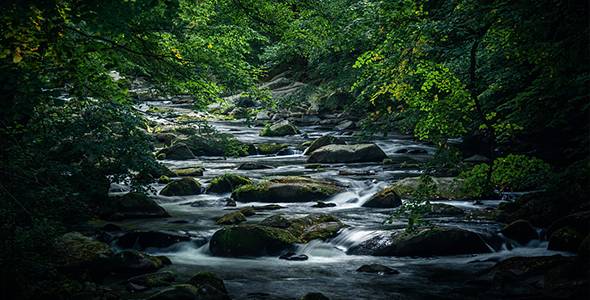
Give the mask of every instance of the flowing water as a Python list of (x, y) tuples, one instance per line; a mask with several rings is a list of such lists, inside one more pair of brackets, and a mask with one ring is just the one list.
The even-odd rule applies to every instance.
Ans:
[[(216, 195), (206, 194), (183, 197), (158, 197), (160, 203), (173, 217), (161, 220), (140, 220), (124, 222), (128, 228), (174, 231), (188, 233), (197, 241), (177, 244), (167, 249), (152, 249), (151, 252), (168, 256), (173, 262), (172, 269), (186, 278), (199, 271), (211, 271), (222, 277), (233, 299), (296, 299), (309, 292), (321, 292), (331, 299), (440, 299), (473, 296), (478, 295), (464, 286), (464, 282), (475, 278), (479, 272), (491, 266), (498, 260), (512, 256), (526, 256), (549, 255), (555, 252), (546, 251), (546, 245), (538, 242), (529, 245), (487, 254), (432, 258), (408, 258), (347, 255), (346, 250), (367, 240), (404, 226), (403, 221), (386, 224), (382, 222), (392, 214), (392, 210), (360, 207), (369, 197), (397, 179), (421, 174), (419, 169), (399, 169), (379, 163), (335, 164), (317, 170), (305, 169), (305, 156), (296, 147), (303, 142), (327, 134), (333, 134), (347, 140), (352, 140), (352, 136), (342, 136), (328, 128), (316, 126), (300, 127), (302, 135), (272, 138), (258, 136), (260, 127), (252, 128), (239, 121), (211, 122), (219, 131), (231, 133), (244, 142), (255, 143), (275, 142), (289, 144), (294, 154), (285, 156), (259, 155), (237, 158), (201, 157), (195, 160), (177, 161), (165, 160), (164, 164), (171, 168), (203, 166), (206, 170), (200, 180), (205, 186), (214, 177), (229, 172), (244, 175), (254, 179), (279, 175), (301, 175), (336, 181), (347, 187), (346, 191), (328, 199), (337, 206), (326, 208), (312, 208), (313, 203), (280, 203), (285, 209), (259, 212), (248, 219), (247, 223), (256, 223), (269, 216), (280, 213), (290, 217), (304, 216), (313, 213), (330, 213), (351, 227), (342, 230), (338, 236), (328, 241), (314, 241), (297, 247), (297, 253), (309, 255), (307, 261), (288, 261), (273, 257), (241, 258), (216, 257), (209, 254), (207, 241), (220, 226), (213, 220), (233, 209), (254, 205), (265, 205), (269, 203), (238, 203), (236, 208), (225, 207), (225, 203), (230, 194)], [(412, 157), (422, 160), (428, 159), (435, 149), (418, 143), (406, 136), (391, 134), (386, 137), (374, 137), (374, 141), (392, 158), (400, 156), (394, 152), (401, 148), (424, 148), (429, 153)], [(460, 227), (475, 231), (495, 234), (501, 226), (491, 221), (466, 220), (462, 217), (446, 217), (430, 220), (434, 223)], [(381, 275), (355, 272), (359, 266), (372, 263), (382, 264), (401, 271), (399, 275)], [(442, 201), (469, 211), (484, 210), (498, 205), (498, 201), (485, 201), (475, 204), (471, 201)], [(274, 169), (240, 171), (235, 168), (243, 162), (255, 162), (275, 166)], [(159, 191), (165, 185), (155, 184), (154, 188)]]

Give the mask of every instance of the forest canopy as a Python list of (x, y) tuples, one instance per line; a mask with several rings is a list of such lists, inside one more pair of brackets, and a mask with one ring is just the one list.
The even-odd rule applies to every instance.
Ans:
[[(433, 163), (433, 169), (455, 164), (452, 160), (481, 153), (490, 162), (462, 173), (478, 190), (478, 195), (487, 195), (495, 188), (512, 190), (511, 171), (525, 167), (541, 175), (533, 182), (518, 175), (519, 188), (538, 188), (537, 181), (549, 181), (547, 173), (567, 171), (570, 166), (586, 168), (589, 149), (590, 69), (589, 3), (575, 0), (518, 1), (498, 0), (321, 0), (116, 0), (94, 1), (72, 0), (32, 1), (4, 0), (0, 6), (0, 173), (1, 265), (15, 274), (14, 278), (2, 278), (2, 284), (29, 298), (27, 285), (51, 268), (50, 258), (42, 254), (55, 237), (94, 217), (112, 182), (128, 182), (135, 191), (144, 191), (167, 171), (157, 160), (149, 121), (134, 108), (147, 96), (165, 98), (181, 94), (189, 98), (193, 111), (205, 111), (210, 104), (224, 103), (228, 96), (240, 94), (260, 103), (260, 107), (246, 112), (248, 119), (261, 110), (284, 108), (300, 101), (354, 116), (365, 135), (382, 134), (396, 130), (435, 146), (442, 163)], [(262, 83), (287, 72), (290, 79), (307, 85), (295, 99), (275, 99)], [(220, 135), (216, 143), (224, 144), (223, 156), (247, 154), (247, 147)], [(458, 155), (452, 141), (458, 139), (472, 144)]]

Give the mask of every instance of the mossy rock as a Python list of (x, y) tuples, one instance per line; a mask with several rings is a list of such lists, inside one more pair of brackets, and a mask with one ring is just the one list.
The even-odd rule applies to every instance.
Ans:
[(179, 284), (163, 290), (147, 298), (149, 300), (189, 300), (202, 299), (197, 297), (199, 293), (198, 288), (190, 284)]
[(306, 150), (305, 149), (304, 155), (309, 155), (316, 150), (324, 146), (335, 144), (339, 144), (342, 145), (347, 143), (343, 140), (339, 138), (329, 135), (325, 135), (313, 141)]
[(132, 275), (154, 272), (166, 266), (171, 264), (170, 260), (164, 256), (153, 256), (134, 250), (124, 250), (105, 260), (100, 267), (109, 272), (120, 274), (134, 274)]
[(232, 212), (224, 215), (216, 220), (216, 224), (221, 225), (235, 225), (246, 221), (246, 217), (242, 212), (238, 211), (234, 212)]
[(165, 155), (165, 159), (172, 160), (184, 160), (193, 159), (196, 157), (195, 156), (186, 144), (182, 143), (177, 143), (169, 147), (163, 149), (159, 151), (156, 155), (164, 154)]
[(256, 144), (255, 146), (257, 150), (258, 154), (265, 155), (269, 155), (276, 154), (280, 151), (289, 147), (288, 146), (287, 144), (269, 143), (263, 143), (261, 144)]
[(174, 170), (174, 173), (177, 175), (175, 176), (184, 177), (190, 177), (203, 176), (204, 168), (200, 167), (191, 167), (189, 168), (183, 168)]
[(288, 231), (283, 229), (276, 228), (257, 225), (239, 225), (226, 227), (216, 232), (210, 240), (210, 250), (213, 255), (220, 256), (252, 256), (275, 255), (279, 254), (280, 252), (289, 248), (300, 241)]
[(214, 274), (210, 272), (200, 272), (193, 276), (189, 281), (190, 284), (194, 286), (199, 287), (206, 285), (210, 286), (214, 288), (223, 293), (227, 294), (227, 290), (223, 281), (223, 280), (218, 277)]
[(300, 131), (295, 126), (291, 124), (287, 121), (283, 121), (278, 123), (277, 123), (270, 126), (265, 126), (265, 128), (263, 128), (259, 134), (261, 136), (276, 137), (292, 135), (298, 134)]
[(431, 211), (426, 214), (427, 217), (441, 217), (460, 216), (465, 214), (464, 210), (458, 207), (452, 205), (440, 203), (434, 203), (430, 205), (430, 210)]
[(334, 216), (326, 214), (314, 214), (291, 220), (291, 225), (286, 229), (301, 240), (307, 242), (316, 239), (325, 240), (336, 236), (340, 229), (347, 227), (339, 219)]
[(174, 232), (160, 231), (131, 231), (123, 234), (117, 239), (116, 244), (119, 248), (126, 249), (130, 249), (143, 250), (149, 248), (165, 248), (181, 242), (186, 242), (190, 241), (190, 236)]
[(394, 208), (398, 207), (402, 205), (401, 198), (395, 191), (395, 189), (391, 187), (388, 187), (374, 195), (362, 205), (363, 207), (382, 208)]
[(272, 166), (256, 163), (251, 162), (247, 162), (242, 164), (237, 167), (238, 170), (250, 170), (269, 169), (273, 169), (273, 167)]
[(175, 274), (169, 271), (163, 271), (155, 273), (148, 274), (135, 276), (128, 279), (127, 282), (133, 285), (135, 289), (159, 287), (162, 286), (167, 286), (174, 282), (176, 278)]
[(528, 221), (524, 220), (518, 220), (505, 226), (501, 231), (504, 236), (521, 244), (526, 244), (532, 240), (539, 239), (539, 235), (533, 226)]
[(144, 193), (138, 192), (131, 192), (121, 196), (111, 196), (99, 209), (99, 214), (101, 218), (109, 220), (135, 219), (142, 218), (152, 218), (169, 217), (169, 214), (159, 205), (152, 199)]
[(284, 202), (315, 202), (324, 200), (338, 193), (343, 191), (343, 188), (333, 183), (302, 177), (289, 176), (276, 178), (255, 184), (250, 184), (242, 186), (232, 192), (232, 198), (240, 202), (272, 202), (277, 203)]
[(104, 243), (83, 235), (78, 232), (71, 232), (63, 235), (54, 240), (53, 247), (54, 261), (58, 266), (69, 269), (85, 268), (97, 265), (105, 257), (109, 257), (113, 255), (113, 253), (110, 246)]
[(160, 195), (167, 196), (180, 196), (197, 195), (201, 193), (201, 185), (199, 181), (194, 178), (190, 177), (186, 177), (176, 181), (174, 181), (165, 186), (160, 193)]
[(343, 163), (366, 162), (381, 162), (388, 156), (375, 144), (366, 144), (344, 145), (336, 145), (332, 144), (321, 147), (312, 152), (308, 158), (307, 163)]
[[(427, 197), (430, 199), (447, 199), (454, 200), (470, 198), (474, 196), (465, 193), (463, 187), (463, 181), (460, 179), (452, 177), (431, 177), (435, 187)], [(403, 198), (407, 198), (412, 199), (414, 196), (420, 183), (420, 177), (409, 177), (396, 182), (390, 186), (395, 192)]]
[(165, 184), (167, 184), (171, 182), (172, 180), (167, 176), (163, 175), (158, 179), (158, 183)]
[(213, 178), (207, 188), (207, 193), (228, 193), (233, 191), (240, 186), (248, 184), (252, 184), (252, 181), (246, 177), (228, 173), (214, 178)]
[(274, 215), (266, 218), (260, 222), (260, 225), (278, 228), (285, 229), (289, 228), (292, 224), (292, 221), (288, 219), (283, 215), (279, 214), (280, 215)]

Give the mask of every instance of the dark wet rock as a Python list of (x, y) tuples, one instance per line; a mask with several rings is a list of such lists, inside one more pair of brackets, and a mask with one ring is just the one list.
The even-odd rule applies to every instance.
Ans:
[(310, 207), (317, 208), (321, 208), (334, 207), (338, 206), (334, 203), (328, 203), (320, 201)]
[[(176, 141), (176, 143), (182, 142), (186, 144), (190, 149), (195, 156), (225, 156), (226, 154), (228, 141), (231, 141), (234, 145), (248, 146), (238, 141), (237, 141), (233, 135), (229, 133), (216, 133), (218, 134), (205, 135), (201, 135), (195, 134), (191, 135), (186, 139)], [(242, 156), (248, 154), (244, 151), (243, 153), (237, 153)]]
[(345, 141), (339, 138), (329, 135), (325, 135), (313, 141), (306, 150), (305, 149), (304, 155), (309, 155), (316, 150), (324, 146), (335, 144), (346, 144)]
[(154, 287), (167, 286), (174, 282), (176, 278), (175, 274), (169, 271), (162, 271), (164, 272), (159, 272), (132, 277), (127, 280), (128, 286), (131, 290), (140, 291), (146, 290)]
[(502, 234), (508, 238), (517, 242), (521, 244), (526, 244), (532, 240), (536, 240), (539, 239), (539, 235), (533, 226), (528, 221), (524, 220), (517, 220), (505, 226), (501, 231)]
[(110, 223), (108, 223), (101, 227), (101, 231), (102, 230), (106, 232), (116, 232), (121, 231), (124, 229), (118, 225)]
[(167, 257), (163, 256), (153, 256), (134, 250), (125, 250), (115, 254), (114, 256), (104, 261), (99, 268), (101, 268), (115, 273), (134, 274), (140, 274), (154, 272), (171, 263)]
[(354, 129), (355, 125), (353, 121), (348, 120), (342, 122), (337, 125), (336, 126), (335, 128), (340, 131), (351, 130), (349, 129)]
[(457, 228), (434, 227), (420, 230), (416, 232), (410, 233), (404, 231), (392, 234), (391, 236), (381, 236), (373, 238), (356, 246), (349, 249), (348, 253), (358, 255), (395, 256), (417, 256), (422, 257), (485, 253), (491, 252), (491, 250), (479, 234), (471, 231)]
[(555, 256), (523, 257), (512, 257), (499, 262), (480, 277), (484, 280), (488, 280), (484, 284), (487, 298), (491, 299), (496, 298), (522, 298), (524, 294), (531, 299), (586, 299), (590, 285), (590, 270), (585, 263), (581, 263), (576, 257), (565, 257), (557, 255)]
[(371, 264), (367, 265), (364, 265), (360, 267), (355, 271), (360, 272), (371, 273), (384, 274), (391, 275), (395, 274), (399, 274), (400, 272), (396, 270), (386, 266), (378, 264)]
[(590, 211), (583, 211), (581, 212), (577, 212), (555, 220), (547, 230), (547, 236), (551, 236), (556, 231), (562, 228), (568, 227), (579, 232), (584, 235), (590, 234)]
[(179, 284), (163, 290), (147, 298), (149, 300), (192, 300), (203, 299), (198, 296), (199, 294), (197, 287), (189, 284)]
[(321, 293), (309, 293), (305, 295), (300, 299), (303, 300), (328, 300), (330, 299)]
[(167, 223), (171, 224), (187, 224), (191, 223), (187, 220), (181, 219), (177, 220), (172, 220)]
[(291, 124), (287, 121), (281, 121), (283, 122), (276, 123), (268, 127), (266, 127), (260, 132), (260, 136), (283, 136), (294, 135), (299, 133), (299, 130), (295, 126)]
[(216, 220), (216, 224), (221, 225), (233, 225), (241, 223), (246, 221), (246, 217), (242, 212), (238, 211), (234, 212), (232, 212), (224, 215)]
[(277, 156), (279, 156), (294, 155), (295, 153), (295, 151), (293, 149), (289, 148), (285, 148), (276, 153)]
[(244, 207), (239, 210), (243, 215), (247, 217), (252, 216), (256, 214), (256, 209), (253, 207)]
[(161, 190), (160, 195), (167, 196), (178, 196), (197, 195), (201, 193), (201, 185), (199, 181), (191, 177), (187, 177), (170, 183)]
[(232, 198), (239, 202), (306, 202), (324, 200), (342, 191), (342, 187), (330, 182), (302, 177), (281, 177), (254, 184), (241, 186), (232, 193)]
[(190, 284), (196, 287), (210, 286), (218, 291), (222, 294), (227, 294), (227, 290), (223, 281), (223, 280), (218, 277), (214, 274), (210, 272), (200, 272), (193, 276), (189, 281)]
[(252, 256), (275, 255), (293, 246), (294, 242), (295, 244), (299, 240), (288, 231), (283, 229), (257, 225), (239, 225), (224, 228), (216, 232), (211, 239), (209, 247), (212, 254), (218, 256)]
[(266, 218), (260, 222), (260, 225), (273, 227), (285, 229), (290, 227), (293, 224), (290, 220), (279, 214), (280, 215), (274, 215)]
[(434, 203), (430, 205), (430, 207), (431, 211), (426, 214), (427, 217), (444, 217), (457, 216), (464, 215), (465, 211), (462, 209), (458, 207), (449, 204), (439, 203)]
[(227, 200), (226, 198), (226, 202), (225, 206), (228, 207), (236, 207), (237, 205), (236, 201), (230, 198), (228, 198)]
[(267, 165), (257, 163), (247, 162), (246, 162), (237, 167), (238, 170), (250, 170), (267, 169), (271, 169), (274, 167)]
[(577, 250), (577, 252), (578, 256), (586, 260), (589, 260), (590, 258), (590, 234), (588, 235), (587, 235), (581, 243)]
[(262, 211), (277, 210), (286, 208), (286, 207), (275, 204), (268, 204), (270, 205), (256, 206), (251, 207), (254, 208), (255, 211)]
[(355, 145), (329, 145), (321, 147), (313, 152), (312, 152), (307, 161), (309, 163), (341, 163), (364, 162), (380, 162), (388, 156), (375, 144), (357, 144)]
[[(276, 154), (283, 150), (288, 148), (288, 144), (267, 143), (264, 143), (260, 144), (256, 144), (255, 146), (257, 150), (258, 154), (265, 155), (269, 155)], [(252, 163), (250, 164), (254, 164), (256, 163)]]
[(250, 179), (246, 177), (228, 173), (213, 178), (207, 188), (207, 193), (228, 193), (243, 185), (250, 184), (253, 182)]
[(104, 259), (111, 257), (113, 253), (109, 245), (105, 243), (95, 240), (89, 237), (85, 236), (78, 232), (69, 232), (55, 239), (53, 246), (54, 263), (55, 263), (61, 268), (65, 269), (69, 272), (78, 273), (84, 273), (86, 269), (95, 267), (101, 264)]
[(189, 236), (172, 232), (160, 231), (133, 231), (123, 234), (116, 242), (117, 246), (124, 249), (130, 249), (143, 250), (149, 248), (165, 248), (180, 242), (191, 241)]
[(113, 220), (117, 220), (139, 218), (152, 218), (169, 217), (169, 214), (165, 210), (146, 194), (138, 192), (131, 192), (121, 196), (113, 196), (108, 198), (99, 209), (99, 215), (104, 219)]
[(169, 133), (159, 133), (154, 135), (153, 135), (156, 141), (165, 145), (171, 145), (172, 143), (177, 137), (175, 134)]
[(421, 155), (429, 153), (424, 149), (417, 148), (413, 148), (408, 150), (407, 153), (413, 155)]
[(175, 175), (181, 177), (194, 177), (203, 176), (204, 170), (204, 168), (200, 167), (192, 167), (188, 168), (183, 168), (174, 170)]
[(281, 259), (291, 261), (304, 261), (309, 259), (309, 257), (307, 255), (303, 254), (297, 254), (294, 252), (289, 252), (278, 257)]
[(195, 156), (186, 144), (182, 143), (177, 143), (169, 147), (163, 149), (158, 152), (157, 155), (159, 158), (163, 153), (165, 159), (174, 160), (186, 160), (193, 159), (196, 157)]
[(548, 248), (550, 250), (563, 251), (576, 252), (579, 248), (583, 241), (585, 237), (585, 235), (573, 227), (567, 226), (553, 231), (549, 237), (549, 241)]
[(400, 196), (396, 193), (394, 189), (389, 187), (372, 196), (371, 198), (362, 205), (363, 207), (382, 208), (395, 208), (401, 206), (402, 202)]

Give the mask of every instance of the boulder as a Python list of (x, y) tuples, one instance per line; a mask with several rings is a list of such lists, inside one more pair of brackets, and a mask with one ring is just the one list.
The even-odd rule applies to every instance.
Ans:
[(421, 230), (413, 233), (401, 232), (393, 235), (391, 244), (387, 245), (375, 253), (375, 255), (382, 256), (420, 256), (422, 257), (456, 255), (482, 253), (489, 253), (491, 250), (479, 234), (467, 230), (456, 228), (435, 227)]
[(331, 215), (325, 214), (312, 214), (304, 217), (291, 220), (291, 225), (286, 229), (301, 240), (307, 242), (316, 239), (325, 240), (336, 236), (341, 229), (347, 227), (339, 219)]
[(280, 177), (254, 184), (245, 185), (238, 188), (232, 193), (232, 198), (239, 202), (272, 202), (276, 203), (285, 202), (307, 202), (325, 200), (334, 195), (343, 191), (343, 188), (327, 181), (318, 180), (302, 177)]
[(54, 261), (59, 267), (75, 273), (81, 273), (85, 272), (85, 269), (92, 268), (100, 265), (103, 260), (114, 255), (109, 245), (103, 242), (97, 241), (78, 232), (69, 232), (55, 239), (53, 246)]
[(99, 209), (99, 214), (101, 218), (109, 220), (133, 219), (136, 218), (150, 218), (169, 217), (169, 214), (159, 205), (152, 199), (144, 193), (136, 192), (131, 192), (121, 196), (115, 196), (109, 197), (107, 201)]
[[(429, 189), (431, 193), (425, 196), (431, 199), (461, 199), (470, 198), (470, 196), (464, 192), (462, 187), (463, 180), (452, 177), (430, 177), (432, 180), (433, 188)], [(413, 198), (421, 182), (421, 177), (411, 177), (409, 178), (405, 178), (394, 183), (390, 186), (397, 194), (403, 198)]]
[(426, 213), (427, 218), (428, 217), (444, 217), (457, 216), (464, 215), (465, 211), (462, 209), (458, 207), (452, 205), (440, 203), (432, 203), (430, 206), (430, 212)]
[(340, 131), (349, 130), (354, 128), (355, 126), (354, 122), (349, 120), (347, 120), (338, 124), (335, 128)]
[(360, 267), (356, 270), (357, 272), (372, 273), (376, 273), (381, 275), (385, 274), (390, 275), (395, 274), (399, 274), (400, 272), (396, 270), (386, 266), (378, 264), (371, 264), (367, 265), (364, 265)]
[(191, 167), (189, 168), (185, 168), (177, 169), (173, 171), (176, 176), (183, 177), (194, 177), (203, 176), (204, 170), (204, 168), (200, 167)]
[(532, 240), (540, 239), (538, 233), (532, 225), (528, 221), (524, 220), (517, 220), (505, 226), (501, 231), (504, 236), (521, 244), (526, 244)]
[(161, 272), (153, 273), (132, 277), (127, 280), (129, 287), (133, 290), (140, 291), (155, 287), (165, 286), (169, 286), (176, 278), (175, 274), (169, 271), (165, 271)]
[(167, 185), (161, 190), (160, 195), (167, 196), (178, 196), (197, 195), (201, 193), (201, 185), (199, 181), (194, 178), (190, 177), (186, 177), (176, 181), (171, 182)]
[(563, 251), (576, 252), (579, 248), (583, 241), (586, 236), (574, 227), (566, 226), (553, 231), (549, 237), (548, 250)]
[(239, 210), (243, 215), (247, 217), (252, 216), (256, 214), (256, 209), (253, 207), (244, 207)]
[(213, 178), (207, 188), (207, 193), (229, 193), (243, 185), (250, 184), (253, 182), (249, 178), (242, 176), (237, 175), (228, 173)]
[(287, 149), (288, 145), (287, 144), (269, 143), (263, 143), (261, 144), (256, 144), (255, 146), (257, 150), (257, 153), (261, 155), (269, 155), (276, 154), (282, 150)]
[(157, 154), (160, 158), (161, 154), (163, 154), (165, 159), (174, 160), (184, 160), (193, 159), (196, 157), (186, 144), (182, 143), (177, 143), (169, 147), (163, 149), (158, 152)]
[(260, 225), (279, 228), (284, 229), (289, 228), (292, 224), (292, 222), (288, 219), (282, 215), (278, 214), (280, 215), (274, 215), (266, 218), (260, 222)]
[(177, 138), (177, 136), (171, 133), (158, 133), (154, 135), (153, 135), (156, 141), (165, 145), (171, 145), (173, 141)]
[(321, 293), (309, 293), (305, 295), (300, 299), (303, 300), (328, 300), (330, 299)]
[(257, 163), (247, 162), (246, 162), (237, 167), (238, 170), (250, 170), (267, 169), (271, 169), (274, 167), (267, 165)]
[(307, 161), (307, 163), (342, 163), (365, 162), (381, 162), (388, 156), (375, 144), (357, 144), (353, 145), (328, 145), (321, 147), (313, 152), (312, 152)]
[(276, 123), (270, 126), (266, 127), (260, 132), (260, 136), (268, 136), (272, 137), (294, 135), (299, 133), (299, 131), (295, 126), (291, 124), (287, 121), (281, 121), (283, 122)]
[(304, 155), (309, 155), (316, 150), (324, 146), (335, 144), (346, 144), (345, 141), (339, 138), (329, 135), (325, 135), (313, 141), (306, 150), (305, 149)]
[(160, 231), (132, 231), (124, 234), (117, 239), (116, 244), (119, 248), (128, 249), (144, 250), (148, 248), (165, 248), (177, 243), (189, 241), (191, 240), (189, 236), (172, 232)]
[(189, 284), (178, 284), (180, 285), (175, 285), (169, 288), (164, 289), (146, 299), (150, 300), (191, 300), (204, 299), (199, 297), (199, 293), (198, 288), (194, 286)]
[(226, 227), (216, 232), (210, 240), (209, 248), (212, 254), (218, 256), (252, 256), (275, 255), (293, 246), (299, 240), (288, 231), (283, 229), (257, 225), (239, 225), (235, 226)]
[(216, 220), (216, 224), (221, 225), (233, 225), (241, 223), (246, 221), (246, 217), (242, 212), (238, 211), (234, 212), (232, 212), (224, 215)]
[(394, 189), (389, 187), (372, 196), (371, 198), (362, 205), (363, 207), (382, 208), (395, 208), (401, 206), (402, 204), (400, 196), (396, 193)]
[(334, 207), (338, 206), (334, 203), (329, 203), (320, 201), (310, 207), (315, 208), (322, 208)]
[(307, 255), (303, 254), (297, 254), (294, 252), (289, 252), (278, 257), (281, 259), (291, 261), (303, 261), (308, 260), (309, 257)]
[(189, 281), (190, 284), (196, 287), (209, 289), (212, 288), (218, 291), (220, 294), (227, 295), (227, 290), (223, 281), (223, 280), (218, 277), (214, 274), (210, 272), (200, 272), (193, 276)]
[(109, 272), (125, 274), (140, 274), (154, 272), (171, 263), (167, 257), (163, 256), (153, 256), (134, 250), (125, 250), (115, 254), (114, 256), (104, 261), (99, 268), (106, 270)]

